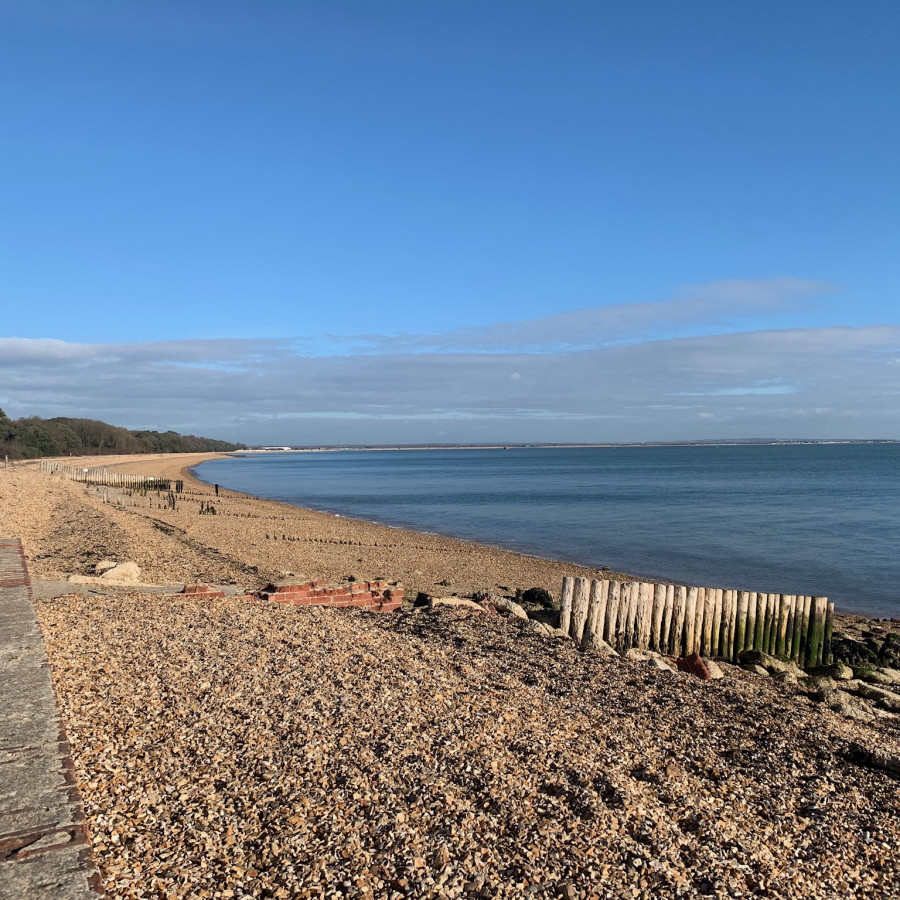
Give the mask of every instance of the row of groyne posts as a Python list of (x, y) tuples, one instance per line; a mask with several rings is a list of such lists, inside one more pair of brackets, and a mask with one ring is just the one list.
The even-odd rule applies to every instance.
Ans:
[(565, 577), (562, 584), (560, 629), (587, 646), (602, 640), (620, 652), (633, 648), (652, 650), (668, 656), (682, 657), (693, 653), (737, 662), (743, 650), (758, 650), (792, 661), (805, 668), (831, 663), (831, 641), (835, 605), (824, 597), (780, 594), (631, 581), (595, 580)]
[[(171, 479), (149, 476), (128, 474), (97, 467), (93, 468), (73, 466), (62, 463), (46, 460), (41, 460), (40, 465), (41, 471), (63, 475), (74, 481), (89, 484), (126, 488), (135, 490), (172, 491), (172, 483)], [(181, 492), (183, 484), (180, 480), (175, 482), (175, 488), (177, 492)]]

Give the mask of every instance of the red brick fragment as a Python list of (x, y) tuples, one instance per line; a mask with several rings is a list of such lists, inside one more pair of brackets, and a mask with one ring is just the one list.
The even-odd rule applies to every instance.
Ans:
[(705, 680), (711, 680), (711, 676), (708, 668), (703, 660), (698, 653), (693, 653), (685, 657), (675, 660), (677, 669)]

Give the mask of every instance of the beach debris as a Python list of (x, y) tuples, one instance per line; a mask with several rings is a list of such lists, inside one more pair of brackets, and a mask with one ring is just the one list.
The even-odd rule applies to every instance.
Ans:
[(209, 585), (209, 584), (202, 583), (198, 584), (186, 585), (180, 593), (190, 596), (207, 599), (220, 599), (226, 596), (225, 592)]
[(660, 656), (651, 656), (645, 660), (646, 664), (651, 668), (663, 671), (674, 672), (678, 671), (674, 665), (668, 660)]
[(300, 582), (270, 583), (255, 592), (256, 596), (279, 604), (293, 606), (313, 606), (354, 607), (383, 612), (393, 612), (401, 608), (405, 590), (398, 582), (391, 583), (384, 579), (340, 585), (330, 585), (321, 580)]

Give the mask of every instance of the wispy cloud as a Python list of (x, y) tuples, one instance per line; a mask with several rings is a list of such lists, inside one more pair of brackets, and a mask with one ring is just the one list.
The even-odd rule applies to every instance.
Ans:
[(360, 349), (369, 349), (375, 352), (400, 348), (412, 352), (509, 352), (515, 350), (546, 353), (569, 349), (582, 349), (640, 340), (665, 338), (718, 329), (732, 330), (756, 318), (800, 311), (837, 290), (837, 285), (815, 280), (784, 277), (758, 280), (726, 280), (684, 288), (676, 297), (655, 302), (627, 303), (567, 311), (526, 321), (505, 322), (479, 328), (463, 328), (440, 334), (361, 335), (351, 341)]

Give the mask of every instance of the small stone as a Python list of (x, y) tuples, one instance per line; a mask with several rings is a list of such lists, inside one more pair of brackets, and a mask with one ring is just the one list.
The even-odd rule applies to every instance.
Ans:
[[(769, 673), (766, 668), (755, 663), (742, 663), (740, 667), (744, 670), (764, 677), (769, 677)], [(786, 675), (791, 673), (783, 673)]]
[(564, 900), (577, 900), (578, 894), (574, 885), (570, 883), (562, 883), (559, 887), (559, 896)]
[(659, 658), (660, 654), (653, 651), (636, 648), (631, 648), (625, 651), (624, 656), (625, 659), (642, 662), (655, 658)]
[(704, 659), (703, 661), (708, 669), (711, 680), (718, 680), (724, 678), (724, 672), (715, 660), (711, 659)]
[(675, 672), (676, 670), (669, 662), (660, 656), (656, 655), (649, 658), (644, 662), (650, 668), (662, 671)]

